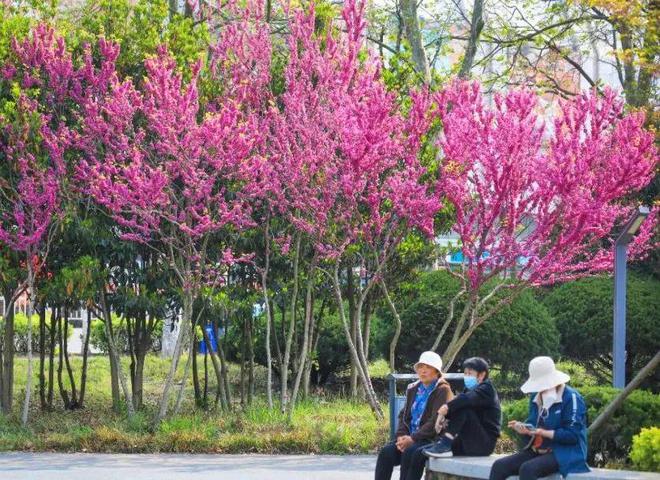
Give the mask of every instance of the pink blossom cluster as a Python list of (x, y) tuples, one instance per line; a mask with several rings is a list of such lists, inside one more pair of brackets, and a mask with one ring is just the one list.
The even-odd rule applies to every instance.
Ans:
[[(529, 91), (515, 91), (495, 95), (492, 107), (483, 97), (478, 84), (457, 82), (438, 95), (439, 113), (444, 127), (440, 144), (443, 154), (442, 173), (438, 186), (455, 209), (456, 219), (454, 229), (460, 236), (466, 269), (472, 288), (477, 288), (491, 277), (507, 272), (533, 284), (551, 283), (611, 269), (613, 252), (610, 235), (630, 217), (637, 206), (624, 202), (625, 197), (646, 185), (653, 177), (658, 158), (651, 133), (643, 129), (644, 118), (642, 113), (624, 114), (622, 101), (612, 90), (606, 89), (603, 96), (589, 92), (563, 102), (550, 130), (543, 122), (536, 95)], [(656, 212), (645, 224), (630, 248), (633, 255), (639, 255), (647, 248), (657, 220)]]

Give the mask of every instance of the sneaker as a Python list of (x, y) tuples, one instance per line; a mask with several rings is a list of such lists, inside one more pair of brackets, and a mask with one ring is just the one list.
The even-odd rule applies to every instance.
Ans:
[(441, 436), (443, 437), (432, 446), (428, 448), (423, 450), (423, 454), (431, 458), (452, 457), (452, 439), (446, 436)]

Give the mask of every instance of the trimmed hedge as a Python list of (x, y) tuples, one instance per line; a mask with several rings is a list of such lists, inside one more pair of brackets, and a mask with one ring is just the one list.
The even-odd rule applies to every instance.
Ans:
[[(102, 320), (96, 319), (92, 321), (90, 336), (90, 345), (106, 354), (109, 350), (107, 338), (105, 331), (105, 326)], [(128, 332), (125, 319), (112, 314), (112, 326), (116, 344), (124, 354), (129, 352), (128, 336)], [(154, 352), (159, 352), (162, 346), (161, 341), (162, 337), (163, 325), (163, 321), (157, 321), (154, 329), (151, 334), (150, 343), (150, 350)]]
[[(642, 428), (653, 427), (660, 424), (660, 396), (644, 390), (637, 390), (632, 393), (604, 426), (594, 435), (589, 437), (589, 464), (602, 465), (609, 461), (625, 459), (630, 454), (633, 438)], [(593, 421), (613, 399), (621, 391), (610, 387), (584, 387), (579, 390), (583, 396), (588, 410), (588, 422)], [(505, 425), (510, 420), (524, 420), (527, 416), (529, 399), (525, 398), (503, 405), (503, 426), (507, 434), (513, 438), (523, 439)]]
[[(27, 354), (28, 323), (28, 319), (25, 313), (19, 312), (14, 315), (14, 342), (15, 352), (18, 354)], [(39, 315), (35, 313), (32, 317), (32, 349), (35, 353), (39, 352)], [(0, 331), (4, 331), (4, 317), (0, 317)], [(69, 324), (67, 328), (69, 338), (73, 332), (73, 327)], [(47, 312), (46, 325), (50, 325), (50, 312)], [(45, 345), (47, 354), (49, 350), (49, 345)]]
[[(545, 294), (541, 294), (542, 301), (554, 318), (561, 337), (561, 356), (582, 364), (595, 373), (600, 373), (602, 383), (608, 383), (611, 368), (609, 356), (612, 348), (613, 291), (613, 281), (611, 277), (599, 276), (566, 283), (552, 288)], [(660, 294), (660, 280), (630, 272), (627, 283), (627, 294), (626, 377), (630, 379), (655, 355), (660, 344)], [(660, 370), (645, 382), (644, 386), (656, 392), (660, 383)]]

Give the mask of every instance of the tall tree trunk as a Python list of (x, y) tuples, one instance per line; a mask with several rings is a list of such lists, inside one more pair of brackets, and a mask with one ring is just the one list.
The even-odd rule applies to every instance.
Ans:
[(78, 398), (74, 375), (70, 362), (70, 359), (68, 351), (68, 342), (69, 312), (68, 307), (65, 306), (64, 312), (63, 339), (64, 358), (71, 389), (71, 401), (68, 408), (73, 410), (78, 408)]
[[(369, 374), (367, 365), (362, 354), (359, 350), (360, 346), (356, 346), (353, 341), (347, 318), (345, 312), (339, 279), (339, 266), (337, 265), (334, 270), (332, 279), (339, 315), (343, 325), (351, 356), (357, 366), (358, 374), (364, 388), (367, 401), (378, 420), (383, 420), (384, 416), (373, 387)], [(358, 334), (358, 341), (361, 341), (361, 336)]]
[(27, 319), (27, 374), (25, 395), (21, 418), (23, 427), (27, 425), (32, 390), (33, 378), (33, 363), (32, 340), (32, 316), (34, 309), (35, 298), (36, 294), (35, 290), (33, 264), (32, 261), (33, 256), (29, 248), (26, 262), (28, 273), (27, 283), (28, 293), (28, 299), (26, 311)]
[[(271, 338), (271, 334), (272, 316), (267, 285), (267, 277), (269, 273), (270, 265), (270, 236), (269, 231), (270, 221), (269, 217), (266, 222), (264, 234), (265, 242), (265, 264), (261, 273), (261, 285), (264, 302), (264, 306), (266, 318), (266, 337), (265, 342), (267, 370), (267, 382), (266, 387), (268, 408), (273, 409), (272, 380), (272, 367)], [(270, 17), (270, 0), (268, 0), (267, 11), (267, 22)]]
[(83, 347), (83, 359), (81, 376), (80, 385), (79, 406), (82, 408), (84, 406), (84, 402), (86, 390), (88, 363), (89, 345), (91, 330), (92, 326), (91, 325), (92, 320), (91, 311), (87, 308), (87, 329), (86, 329)]
[(197, 360), (198, 348), (198, 343), (196, 337), (196, 326), (193, 330), (191, 338), (192, 362), (192, 378), (195, 401), (196, 406), (205, 406), (202, 402), (201, 392), (200, 388), (199, 379), (198, 364)]
[(121, 410), (121, 399), (119, 383), (119, 378), (117, 366), (114, 360), (115, 354), (114, 350), (115, 346), (115, 343), (109, 341), (110, 336), (114, 338), (114, 330), (111, 321), (112, 316), (110, 310), (106, 313), (104, 310), (103, 303), (105, 300), (105, 293), (102, 292), (102, 303), (101, 307), (104, 324), (105, 322), (104, 328), (106, 335), (108, 347), (108, 358), (110, 365), (110, 381), (113, 411), (119, 413)]
[(248, 396), (247, 401), (248, 405), (251, 405), (253, 400), (255, 387), (254, 368), (255, 363), (254, 360), (253, 329), (253, 319), (251, 314), (247, 317), (248, 323), (247, 338), (248, 360)]
[(417, 13), (417, 0), (401, 0), (400, 4), (405, 33), (407, 39), (411, 47), (413, 60), (417, 71), (423, 79), (424, 83), (428, 85), (431, 81), (431, 77), (429, 65), (424, 46), (419, 23), (419, 19)]
[[(204, 355), (203, 365), (204, 369), (203, 400), (203, 405), (208, 408), (208, 395), (209, 379), (208, 356), (208, 352), (209, 351), (205, 350)], [(217, 389), (218, 395), (220, 392), (220, 388)], [(218, 399), (216, 402), (220, 400)]]
[(396, 348), (401, 333), (402, 323), (397, 309), (390, 296), (384, 278), (380, 283), (385, 299), (390, 309), (395, 321), (395, 331), (389, 346), (389, 366), (391, 372), (396, 372), (395, 361), (396, 355), (395, 357)]
[(173, 413), (174, 415), (178, 415), (182, 402), (189, 372), (192, 359), (192, 354), (194, 342), (194, 337), (193, 335), (191, 342), (188, 355), (184, 369), (183, 377), (181, 383), (177, 396)]
[[(346, 267), (347, 284), (346, 293), (349, 309), (348, 309), (351, 333), (351, 340), (355, 345), (357, 342), (357, 320), (355, 316), (356, 309), (354, 277), (352, 264), (349, 263)], [(350, 359), (351, 363), (350, 378), (350, 394), (351, 398), (357, 398), (358, 374), (358, 366), (351, 355)]]
[(483, 15), (483, 8), (484, 0), (475, 0), (471, 20), (471, 25), (470, 34), (465, 54), (458, 76), (462, 78), (469, 77), (470, 71), (473, 65), (481, 32), (484, 26)]
[(15, 333), (14, 314), (14, 298), (15, 292), (10, 291), (9, 294), (5, 293), (6, 298), (10, 299), (6, 307), (3, 338), (4, 353), (3, 351), (2, 389), (0, 392), (0, 402), (3, 414), (10, 414), (12, 409), (13, 399), (14, 373), (14, 360), (15, 354), (14, 337)]
[(284, 349), (283, 363), (281, 366), (281, 412), (285, 413), (288, 400), (288, 372), (293, 336), (295, 328), (297, 298), (298, 292), (298, 285), (300, 250), (302, 236), (298, 235), (296, 241), (294, 257), (293, 274), (293, 290), (291, 300), (289, 326), (286, 336), (285, 351)]
[(306, 288), (305, 307), (304, 324), (302, 336), (303, 338), (299, 358), (297, 371), (292, 393), (291, 401), (288, 408), (288, 420), (291, 422), (301, 380), (304, 372), (307, 359), (308, 349), (311, 342), (309, 337), (310, 333), (313, 314), (313, 290), (315, 277), (316, 263), (315, 257), (311, 263), (308, 275)]
[(49, 409), (53, 409), (54, 389), (54, 358), (56, 347), (57, 320), (58, 314), (56, 306), (51, 312), (49, 331), (49, 360), (48, 381), (47, 404)]
[(193, 293), (187, 290), (183, 294), (183, 313), (175, 347), (173, 356), (168, 374), (166, 378), (165, 385), (161, 397), (159, 401), (157, 414), (154, 420), (155, 427), (165, 418), (168, 408), (170, 391), (173, 385), (175, 376), (178, 366), (183, 348), (185, 343), (192, 323), (193, 307)]
[[(230, 384), (228, 376), (228, 370), (224, 346), (224, 341), (221, 341), (218, 337), (218, 351), (221, 367), (221, 375), (224, 388), (223, 390), (225, 397), (225, 403), (229, 411), (232, 407), (231, 398), (231, 393)], [(227, 318), (225, 312), (225, 332), (224, 337), (226, 338), (229, 328)], [(216, 319), (212, 320), (215, 331), (218, 331), (218, 324)]]
[(41, 411), (45, 411), (48, 408), (46, 396), (45, 362), (46, 328), (46, 308), (44, 304), (39, 311), (39, 394)]
[(320, 328), (327, 300), (323, 299), (318, 315), (313, 317), (312, 329), (310, 337), (312, 341), (310, 346), (304, 375), (303, 394), (306, 399), (310, 394), (311, 370), (312, 370), (313, 354), (317, 349), (321, 329)]
[(123, 391), (127, 410), (128, 418), (131, 419), (135, 416), (135, 411), (133, 407), (132, 398), (128, 388), (128, 383), (123, 371), (120, 361), (118, 350), (111, 330), (111, 318), (110, 311), (106, 302), (105, 291), (101, 292), (102, 311), (105, 318), (105, 329), (110, 353), (111, 363), (114, 363), (120, 387)]
[(64, 405), (64, 408), (68, 410), (70, 405), (70, 399), (67, 391), (64, 386), (62, 376), (64, 365), (64, 361), (63, 357), (64, 353), (63, 340), (62, 325), (62, 321), (61, 308), (57, 317), (59, 350), (58, 363), (57, 378), (59, 391)]
[[(206, 350), (211, 358), (217, 384), (218, 392), (222, 408), (226, 410), (228, 406), (226, 402), (226, 396), (223, 391), (225, 386), (222, 377), (222, 365), (217, 353), (212, 351), (211, 337), (209, 336), (204, 324), (202, 327), (203, 337), (206, 344)], [(243, 403), (243, 390), (241, 393), (241, 400)], [(244, 378), (241, 378), (242, 385), (244, 382)], [(241, 368), (243, 369), (243, 364)]]

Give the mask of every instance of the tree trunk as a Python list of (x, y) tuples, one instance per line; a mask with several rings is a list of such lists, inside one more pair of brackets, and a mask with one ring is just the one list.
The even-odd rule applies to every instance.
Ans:
[(109, 338), (114, 335), (113, 327), (111, 323), (111, 318), (112, 318), (110, 310), (106, 312), (104, 307), (105, 297), (105, 293), (101, 292), (101, 309), (103, 317), (104, 325), (108, 347), (108, 358), (110, 365), (110, 380), (113, 409), (113, 411), (119, 413), (121, 410), (121, 400), (119, 384), (119, 377), (117, 367), (117, 365), (114, 360), (115, 355), (114, 350), (115, 346), (114, 342), (110, 343)]
[[(266, 337), (265, 342), (267, 370), (267, 384), (266, 384), (268, 408), (273, 409), (272, 382), (272, 370), (271, 335), (272, 315), (271, 311), (267, 285), (267, 277), (269, 272), (270, 262), (270, 237), (269, 230), (270, 220), (267, 219), (264, 233), (265, 243), (265, 264), (261, 274), (261, 285), (264, 302), (264, 306), (266, 318)], [(270, 0), (268, 0), (267, 11), (267, 23), (270, 16)]]
[(396, 307), (391, 299), (386, 285), (384, 280), (381, 280), (380, 283), (385, 299), (391, 311), (396, 323), (394, 334), (389, 346), (389, 364), (391, 372), (396, 372), (395, 361), (395, 353), (399, 338), (401, 333), (402, 323)]
[(83, 408), (86, 389), (87, 375), (88, 363), (89, 343), (91, 331), (91, 323), (92, 321), (91, 312), (88, 308), (87, 313), (87, 329), (86, 329), (83, 347), (83, 359), (80, 386), (79, 404), (80, 408)]
[(32, 316), (34, 309), (35, 297), (36, 295), (34, 281), (34, 274), (32, 260), (33, 256), (29, 248), (26, 262), (28, 273), (27, 283), (28, 295), (28, 299), (26, 311), (27, 319), (27, 362), (28, 360), (25, 396), (21, 418), (23, 427), (27, 425), (30, 404), (33, 379), (33, 363), (32, 340)]
[(127, 410), (128, 418), (131, 419), (134, 417), (135, 411), (133, 407), (132, 398), (128, 388), (128, 383), (122, 369), (118, 352), (111, 330), (111, 317), (109, 309), (106, 302), (105, 292), (102, 291), (101, 295), (102, 307), (102, 311), (105, 318), (105, 325), (106, 333), (110, 354), (111, 363), (114, 363), (120, 387), (123, 391)]
[[(204, 375), (203, 394), (203, 401), (202, 403), (206, 409), (208, 406), (208, 391), (209, 381), (208, 356), (208, 352), (206, 349), (204, 353), (203, 368)], [(217, 388), (218, 396), (220, 392), (220, 388)], [(216, 403), (220, 400), (218, 399), (220, 398), (216, 399)]]
[(42, 411), (47, 410), (48, 406), (46, 400), (46, 390), (45, 367), (46, 322), (46, 308), (44, 304), (39, 311), (39, 390), (40, 406)]
[(299, 234), (296, 240), (294, 263), (293, 268), (293, 289), (291, 301), (290, 311), (289, 328), (287, 332), (283, 361), (281, 368), (281, 412), (285, 413), (288, 400), (288, 372), (293, 335), (295, 329), (296, 309), (298, 289), (298, 271), (300, 254), (301, 238)]
[(248, 325), (247, 335), (248, 359), (248, 396), (247, 401), (248, 405), (251, 405), (253, 400), (255, 387), (254, 368), (254, 356), (253, 333), (253, 319), (251, 314), (247, 317)]
[(430, 84), (431, 80), (431, 76), (428, 61), (423, 43), (417, 10), (417, 0), (401, 0), (401, 11), (406, 37), (411, 47), (413, 60), (417, 70), (426, 85)]
[(192, 360), (192, 377), (195, 402), (196, 406), (205, 406), (202, 402), (201, 392), (199, 382), (199, 378), (197, 357), (198, 351), (198, 341), (197, 343), (195, 328), (193, 328), (191, 339)]
[(326, 303), (325, 299), (323, 299), (318, 316), (312, 316), (312, 326), (310, 335), (311, 341), (309, 348), (307, 361), (303, 378), (303, 394), (304, 398), (308, 398), (310, 393), (311, 371), (312, 367), (313, 355), (317, 348), (320, 335), (320, 328), (321, 320), (323, 317)]
[(189, 291), (184, 291), (183, 298), (183, 313), (175, 347), (173, 356), (168, 374), (166, 378), (165, 384), (158, 406), (157, 414), (154, 420), (154, 426), (157, 426), (166, 416), (168, 407), (170, 391), (173, 385), (175, 376), (185, 342), (192, 323), (193, 303), (193, 293)]
[(588, 428), (588, 434), (593, 435), (602, 425), (606, 423), (609, 419), (622, 404), (625, 400), (643, 381), (647, 377), (652, 374), (660, 363), (660, 350), (655, 355), (638, 373), (633, 379), (614, 399), (601, 413)]
[[(351, 355), (357, 367), (358, 373), (365, 391), (367, 401), (378, 420), (383, 420), (384, 416), (371, 382), (368, 370), (368, 366), (360, 356), (358, 349), (352, 340), (352, 336), (346, 316), (342, 298), (338, 272), (338, 265), (334, 270), (334, 274), (332, 278), (337, 304), (339, 315), (342, 322)], [(360, 335), (358, 335), (358, 341), (362, 341)]]
[(47, 403), (49, 408), (53, 408), (54, 388), (54, 358), (56, 345), (57, 321), (58, 312), (55, 307), (51, 313), (49, 331), (49, 375), (48, 384)]
[(57, 376), (58, 386), (63, 403), (65, 409), (69, 410), (70, 400), (68, 392), (64, 387), (64, 383), (62, 377), (63, 370), (64, 366), (64, 361), (63, 357), (64, 353), (63, 341), (62, 324), (62, 320), (61, 309), (58, 313), (57, 321), (58, 335), (59, 350), (58, 365)]
[(301, 380), (304, 372), (307, 359), (308, 349), (311, 342), (309, 337), (310, 333), (313, 314), (313, 291), (316, 266), (316, 261), (314, 258), (311, 263), (307, 281), (305, 304), (305, 316), (304, 321), (302, 346), (300, 352), (297, 371), (292, 393), (291, 401), (288, 407), (288, 420), (291, 422)]
[(14, 371), (14, 359), (15, 355), (14, 338), (15, 331), (14, 322), (14, 306), (13, 297), (16, 293), (10, 292), (10, 299), (6, 309), (3, 337), (3, 344), (4, 350), (3, 354), (2, 385), (2, 389), (0, 392), (0, 402), (3, 413), (7, 415), (11, 413), (13, 401)]
[[(222, 366), (217, 353), (212, 351), (211, 339), (204, 325), (202, 327), (203, 338), (206, 344), (206, 350), (211, 358), (214, 371), (216, 378), (217, 386), (221, 404), (221, 407), (226, 410), (229, 407), (226, 403), (226, 396), (224, 393), (224, 385), (222, 377)], [(243, 390), (241, 393), (241, 401), (243, 401)], [(241, 381), (243, 385), (244, 380), (242, 377)]]
[(176, 415), (179, 413), (183, 398), (191, 363), (193, 355), (192, 354), (193, 349), (194, 341), (191, 341), (191, 345), (189, 351), (188, 357), (186, 363), (184, 367), (184, 372), (180, 387), (178, 392), (173, 414)]
[[(225, 403), (228, 410), (232, 410), (230, 382), (229, 384), (227, 363), (223, 346), (223, 341), (222, 343), (218, 337), (218, 351), (220, 360), (221, 368), (221, 373), (222, 381), (224, 386), (223, 390), (225, 397)], [(228, 333), (229, 328), (226, 316), (225, 317), (225, 338)], [(217, 332), (218, 328), (217, 320), (212, 320), (214, 328)]]
[(69, 311), (67, 307), (65, 307), (64, 311), (63, 340), (64, 358), (71, 389), (71, 400), (68, 408), (72, 410), (78, 408), (78, 398), (74, 375), (70, 362), (68, 350), (68, 337), (69, 315)]
[(484, 0), (475, 0), (471, 20), (471, 27), (470, 34), (465, 54), (458, 76), (462, 78), (467, 78), (473, 65), (479, 39), (482, 30), (484, 26), (483, 15), (483, 6)]
[[(351, 340), (355, 345), (357, 341), (357, 321), (355, 317), (356, 306), (355, 297), (354, 279), (352, 265), (348, 264), (346, 268), (347, 284), (346, 294), (349, 307), (349, 316), (351, 336)], [(350, 378), (350, 398), (357, 398), (358, 372), (358, 367), (351, 355), (350, 359), (351, 363)]]

